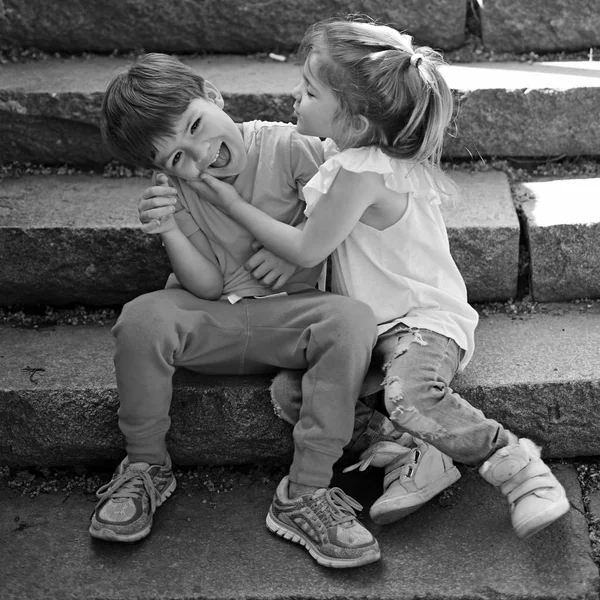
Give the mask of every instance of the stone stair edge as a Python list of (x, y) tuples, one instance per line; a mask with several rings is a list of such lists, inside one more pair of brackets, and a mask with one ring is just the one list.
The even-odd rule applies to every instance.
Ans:
[[(163, 287), (170, 270), (166, 256), (157, 236), (147, 236), (140, 231), (137, 219), (137, 197), (149, 180), (141, 178), (105, 178), (99, 175), (78, 174), (63, 176), (54, 175), (42, 176), (29, 175), (18, 179), (5, 179), (2, 193), (0, 238), (11, 260), (0, 264), (0, 280), (4, 289), (0, 296), (0, 307), (21, 304), (39, 304), (62, 305), (74, 302), (84, 304), (121, 304), (144, 292)], [(446, 215), (450, 241), (455, 259), (464, 272), (471, 301), (504, 300), (516, 297), (520, 229), (506, 174), (498, 171), (476, 172), (457, 170), (449, 174), (458, 185), (461, 197)]]
[[(476, 335), (476, 353), (470, 366), (453, 381), (453, 387), (473, 404), (521, 436), (529, 436), (543, 445), (548, 459), (600, 455), (600, 442), (594, 417), (600, 383), (596, 342), (600, 337), (600, 303), (592, 303), (590, 309), (571, 303), (538, 307), (539, 312), (517, 315), (499, 313), (483, 314)], [(0, 464), (45, 466), (95, 464), (117, 459), (124, 449), (115, 418), (118, 405), (112, 360), (114, 345), (109, 322), (102, 325), (41, 327), (37, 330), (0, 326)], [(181, 464), (242, 464), (287, 459), (292, 451), (290, 427), (274, 415), (268, 392), (271, 376), (203, 376), (180, 370), (175, 377), (170, 442), (175, 460)]]
[[(595, 156), (600, 155), (600, 128), (586, 118), (600, 101), (600, 62), (578, 62), (566, 63), (477, 63), (448, 65), (445, 72), (460, 104), (456, 120), (456, 132), (447, 138), (445, 152), (447, 156), (466, 158), (477, 156)], [(56, 164), (85, 162), (105, 165), (110, 159), (102, 147), (98, 129), (101, 98), (109, 78), (129, 61), (123, 58), (94, 56), (87, 58), (53, 59), (0, 66), (0, 111), (12, 121), (0, 143), (0, 161), (15, 160)], [(291, 92), (298, 77), (298, 65), (235, 55), (212, 55), (185, 59), (223, 91), (228, 111), (236, 122), (256, 118), (267, 120), (293, 121)]]

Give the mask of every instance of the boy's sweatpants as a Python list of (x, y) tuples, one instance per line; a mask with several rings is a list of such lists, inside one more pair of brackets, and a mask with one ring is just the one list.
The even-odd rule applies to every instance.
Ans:
[(352, 437), (355, 406), (377, 336), (375, 318), (369, 306), (348, 298), (315, 290), (263, 298), (248, 298), (231, 305), (227, 300), (212, 301), (202, 300), (182, 289), (170, 288), (141, 296), (125, 305), (113, 331), (116, 341), (115, 366), (120, 405), (118, 416), (130, 462), (164, 463), (167, 452), (165, 438), (170, 426), (170, 412), (173, 374), (177, 366), (205, 374), (257, 374), (283, 369), (302, 369), (302, 405), (293, 432), (295, 453), (289, 476), (293, 482), (325, 488), (330, 484), (334, 464)]

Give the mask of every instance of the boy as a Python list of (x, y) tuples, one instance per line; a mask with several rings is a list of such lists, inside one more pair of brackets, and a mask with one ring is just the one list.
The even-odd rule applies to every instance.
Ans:
[[(179, 366), (207, 374), (251, 374), (289, 368), (303, 371), (301, 404), (293, 431), (295, 452), (289, 474), (279, 485), (266, 521), (270, 530), (305, 546), (318, 563), (332, 567), (356, 567), (380, 559), (377, 541), (355, 518), (360, 505), (337, 488), (329, 489), (333, 466), (352, 437), (354, 408), (377, 335), (374, 317), (367, 305), (314, 289), (321, 268), (293, 270), (264, 250), (253, 256), (252, 237), (216, 208), (201, 199), (190, 185), (204, 171), (232, 183), (243, 197), (278, 219), (294, 225), (301, 220), (302, 207), (297, 198), (324, 158), (320, 140), (299, 136), (292, 125), (255, 122), (237, 124), (224, 112), (221, 94), (192, 70), (168, 55), (148, 54), (111, 81), (102, 104), (102, 134), (110, 151), (124, 162), (161, 171), (153, 185), (142, 192), (138, 210), (143, 231), (160, 235), (174, 270), (166, 289), (146, 294), (127, 304), (113, 330), (116, 340), (115, 367), (120, 403), (118, 424), (126, 440), (127, 456), (117, 468), (111, 481), (99, 489), (89, 534), (100, 539), (133, 543), (149, 534), (155, 510), (177, 487), (165, 441), (170, 424), (169, 413), (174, 369)], [(243, 267), (249, 261), (279, 275), (280, 293), (275, 294)]]

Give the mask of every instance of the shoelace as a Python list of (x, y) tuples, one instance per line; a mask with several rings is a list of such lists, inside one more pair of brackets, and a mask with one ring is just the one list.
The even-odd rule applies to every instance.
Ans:
[(158, 492), (155, 487), (151, 477), (147, 471), (140, 471), (132, 469), (127, 469), (126, 471), (110, 482), (102, 486), (97, 490), (96, 495), (99, 499), (96, 505), (96, 510), (106, 500), (110, 498), (132, 498), (137, 499), (141, 498), (144, 490), (147, 492), (150, 498), (150, 507), (151, 515), (156, 511)]
[(352, 521), (356, 519), (356, 514), (355, 510), (362, 511), (362, 505), (352, 498), (348, 496), (338, 487), (334, 487), (329, 489), (323, 494), (316, 498), (316, 503), (314, 507), (315, 512), (319, 515), (326, 526), (334, 524), (340, 524)]

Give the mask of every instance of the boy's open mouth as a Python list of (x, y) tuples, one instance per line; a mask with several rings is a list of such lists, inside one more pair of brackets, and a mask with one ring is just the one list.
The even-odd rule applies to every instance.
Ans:
[(209, 167), (212, 168), (222, 168), (228, 165), (231, 159), (231, 154), (228, 148), (225, 143), (222, 143), (218, 151), (216, 156), (210, 164)]

